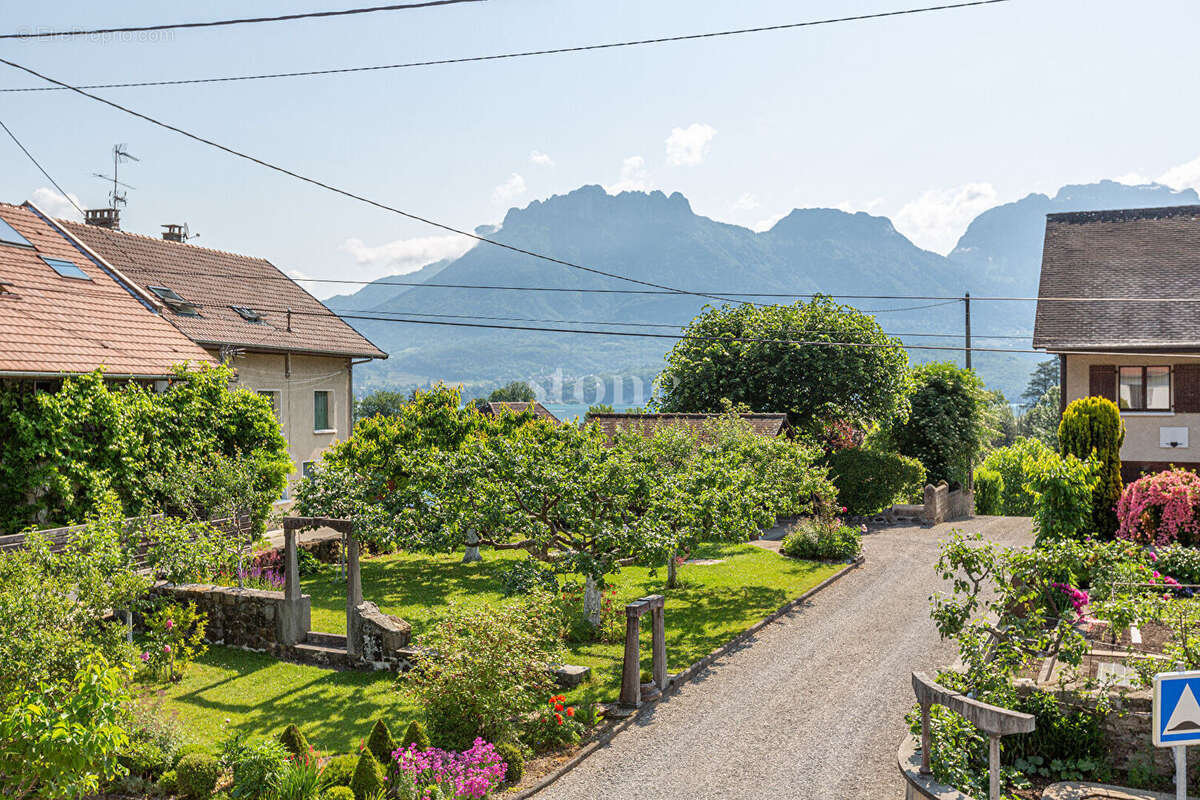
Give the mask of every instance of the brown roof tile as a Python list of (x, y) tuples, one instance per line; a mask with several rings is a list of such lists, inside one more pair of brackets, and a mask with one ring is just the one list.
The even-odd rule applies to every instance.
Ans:
[[(597, 424), (606, 435), (611, 436), (624, 431), (636, 431), (647, 437), (652, 436), (657, 428), (668, 426), (687, 426), (699, 431), (712, 422), (727, 415), (712, 413), (588, 413), (583, 424)], [(769, 437), (777, 437), (787, 432), (787, 414), (739, 413), (739, 418), (749, 423), (755, 433)]]
[[(30, 208), (0, 203), (0, 217), (33, 244), (33, 248), (0, 244), (0, 280), (8, 284), (0, 294), (0, 375), (85, 373), (102, 366), (112, 376), (158, 377), (170, 375), (172, 366), (184, 363), (215, 363), (207, 353), (152, 310)], [(89, 281), (59, 276), (41, 257), (67, 260), (87, 274)]]
[(529, 407), (533, 405), (533, 412), (536, 417), (557, 422), (561, 421), (544, 406), (538, 402), (531, 403), (525, 402), (487, 402), (482, 409), (484, 413), (493, 416), (506, 412), (519, 414), (529, 411)]
[[(64, 220), (69, 231), (139, 285), (168, 287), (199, 308), (199, 316), (189, 316), (166, 309), (163, 315), (194, 341), (207, 346), (229, 345), (257, 351), (298, 352), (352, 357), (387, 358), (385, 354), (271, 263), (257, 258)], [(248, 307), (262, 313), (262, 322), (246, 321), (232, 306)], [(289, 331), (287, 308), (293, 311)]]
[(1037, 306), (1033, 347), (1057, 350), (1096, 348), (1173, 347), (1200, 345), (1200, 269), (1200, 206), (1192, 206), (1051, 214), (1047, 218), (1038, 298), (1064, 297), (1139, 298), (1182, 297), (1197, 298), (1197, 303), (1124, 302), (1107, 300), (1054, 301), (1040, 298)]

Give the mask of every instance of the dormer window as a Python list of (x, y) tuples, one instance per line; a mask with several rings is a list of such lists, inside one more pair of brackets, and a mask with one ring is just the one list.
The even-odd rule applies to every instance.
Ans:
[(181, 297), (178, 293), (168, 287), (158, 286), (147, 286), (147, 289), (158, 297), (174, 312), (182, 316), (200, 316), (197, 306)]
[(259, 324), (264, 324), (264, 319), (262, 313), (250, 307), (238, 306), (230, 306), (230, 308), (240, 315), (247, 322)]

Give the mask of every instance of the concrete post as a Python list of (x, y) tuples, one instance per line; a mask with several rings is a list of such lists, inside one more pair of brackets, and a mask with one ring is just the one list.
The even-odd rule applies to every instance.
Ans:
[(930, 709), (931, 705), (928, 701), (920, 703), (921, 711), (921, 745), (922, 763), (920, 769), (922, 775), (931, 775), (930, 757), (931, 741), (930, 716)]
[(310, 611), (302, 599), (298, 568), (297, 541), (297, 530), (285, 528), (285, 572), (284, 601), (280, 607), (280, 617), (277, 624), (277, 631), (280, 643), (284, 645), (297, 644), (306, 638), (310, 621)]
[(639, 653), (640, 637), (640, 616), (643, 611), (641, 601), (629, 604), (626, 608), (627, 622), (622, 677), (622, 686), (619, 701), (620, 705), (636, 708), (641, 706), (640, 657)]
[(999, 800), (1000, 796), (1000, 734), (989, 734), (989, 800)]
[(655, 595), (648, 598), (651, 602), (652, 632), (652, 676), (654, 684), (660, 691), (665, 690), (667, 683), (667, 667), (665, 645), (665, 627), (664, 610), (665, 598), (660, 595)]
[(285, 585), (284, 590), (285, 600), (292, 601), (299, 599), (301, 591), (298, 568), (297, 538), (298, 532), (293, 529), (287, 529), (285, 533)]
[(347, 656), (354, 660), (362, 656), (362, 639), (361, 622), (357, 609), (363, 603), (361, 580), (359, 549), (359, 543), (353, 530), (347, 533), (347, 589), (346, 608), (347, 630)]

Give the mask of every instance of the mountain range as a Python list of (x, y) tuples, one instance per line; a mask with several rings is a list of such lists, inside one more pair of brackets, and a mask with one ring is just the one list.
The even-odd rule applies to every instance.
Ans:
[[(719, 296), (826, 293), (836, 295), (1035, 296), (1037, 291), (1045, 214), (1055, 212), (1200, 203), (1196, 191), (1102, 182), (1062, 187), (1053, 197), (1035, 193), (978, 214), (947, 257), (922, 249), (898, 232), (887, 217), (822, 208), (796, 209), (763, 233), (696, 215), (682, 193), (628, 192), (612, 195), (599, 186), (588, 186), (508, 211), (500, 227), (489, 230), (488, 238), (578, 264), (658, 284)], [(670, 336), (713, 299), (660, 292), (483, 243), (454, 260), (434, 262), (413, 273), (381, 279), (352, 294), (332, 297), (325, 303), (391, 355), (388, 360), (365, 365), (355, 380), (361, 390), (425, 385), (436, 380), (465, 384), (468, 396), (515, 379), (549, 385), (586, 376), (624, 376), (626, 387), (640, 380), (644, 393), (673, 341), (669, 338), (581, 335), (468, 327), (473, 324), (604, 330)], [(861, 298), (845, 301), (876, 315), (885, 330), (902, 335), (906, 345), (957, 347), (962, 344), (963, 302)], [(1028, 349), (1029, 340), (984, 338), (990, 336), (1027, 336), (1032, 333), (1033, 302), (972, 302), (972, 329), (976, 348)], [(1040, 354), (976, 352), (973, 363), (986, 382), (1012, 399), (1019, 395)], [(539, 287), (560, 291), (513, 291), (388, 285), (392, 282)], [(961, 351), (911, 349), (912, 360), (963, 360)], [(389, 317), (425, 320), (420, 324), (385, 321)], [(643, 293), (581, 292), (577, 290), (639, 290)], [(760, 302), (791, 302), (791, 298), (758, 297)]]

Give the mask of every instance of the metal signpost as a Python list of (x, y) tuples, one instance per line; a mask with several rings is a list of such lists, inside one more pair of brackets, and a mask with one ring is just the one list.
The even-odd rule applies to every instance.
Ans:
[(1169, 673), (1160, 673), (1154, 677), (1153, 690), (1152, 734), (1154, 747), (1173, 747), (1176, 767), (1176, 800), (1187, 800), (1186, 748), (1200, 743), (1200, 671), (1180, 671)]

